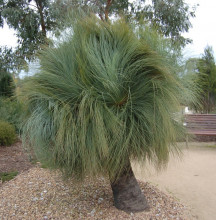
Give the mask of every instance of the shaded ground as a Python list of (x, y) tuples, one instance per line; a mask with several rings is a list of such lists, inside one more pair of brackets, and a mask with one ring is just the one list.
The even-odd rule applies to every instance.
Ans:
[(203, 220), (216, 220), (216, 148), (209, 148), (208, 145), (216, 145), (215, 143), (199, 143), (189, 143), (189, 147), (187, 150), (185, 147), (185, 143), (180, 144), (183, 149), (184, 156), (183, 156), (182, 160), (176, 160), (176, 158), (171, 158), (167, 170), (160, 173), (156, 173), (152, 168), (148, 167), (148, 172), (144, 173), (141, 168), (135, 165), (135, 173), (136, 177), (142, 181), (147, 181), (155, 185), (166, 193), (173, 195), (179, 199), (183, 203), (191, 206), (194, 214), (197, 215), (197, 218)]
[(0, 146), (0, 172), (7, 172), (14, 171), (18, 171), (19, 173), (27, 170), (33, 166), (29, 161), (28, 156), (23, 150), (21, 145), (23, 144), (20, 141), (9, 147)]

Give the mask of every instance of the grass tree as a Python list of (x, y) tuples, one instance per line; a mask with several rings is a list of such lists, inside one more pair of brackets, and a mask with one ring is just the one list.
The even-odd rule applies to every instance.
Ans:
[(182, 96), (183, 86), (181, 82), (167, 57), (169, 54), (160, 37), (150, 33), (147, 27), (142, 35), (136, 33), (122, 19), (111, 23), (101, 21), (95, 17), (77, 19), (74, 23), (71, 36), (53, 48), (46, 49), (41, 56), (41, 71), (26, 81), (23, 91), (29, 111), (29, 117), (24, 126), (23, 137), (31, 143), (39, 159), (54, 168), (59, 168), (68, 176), (73, 176), (83, 179), (86, 175), (95, 176), (99, 174), (108, 174), (113, 192), (114, 198), (114, 205), (119, 209), (129, 212), (138, 212), (146, 209), (148, 205), (145, 197), (142, 193), (136, 180), (130, 164), (131, 160), (143, 161), (148, 160), (157, 165), (163, 165), (167, 160), (170, 152), (174, 151), (176, 138), (182, 129), (175, 119), (174, 114), (178, 109)]

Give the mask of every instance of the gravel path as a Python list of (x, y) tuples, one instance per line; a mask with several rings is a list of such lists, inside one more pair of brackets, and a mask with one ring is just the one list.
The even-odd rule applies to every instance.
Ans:
[(50, 171), (46, 169), (35, 167), (18, 175), (15, 179), (3, 184), (0, 188), (0, 220), (12, 219), (20, 220), (27, 219), (31, 220), (38, 219), (57, 219), (61, 220), (78, 219), (108, 219), (112, 220), (125, 219), (161, 219), (165, 220), (172, 219), (193, 219), (188, 209), (179, 203), (173, 198), (163, 193), (156, 188), (146, 183), (139, 182), (142, 190), (146, 196), (150, 207), (150, 211), (133, 214), (134, 213), (128, 214), (118, 210), (113, 206), (112, 193), (107, 178), (99, 177), (93, 181), (93, 180), (87, 178), (82, 184), (76, 182), (72, 179), (66, 182), (63, 182), (61, 176), (58, 172)]

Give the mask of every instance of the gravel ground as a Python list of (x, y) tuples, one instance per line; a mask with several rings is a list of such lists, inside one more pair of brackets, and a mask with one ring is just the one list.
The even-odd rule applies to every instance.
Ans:
[(102, 177), (92, 180), (88, 178), (81, 184), (72, 179), (66, 182), (62, 181), (60, 173), (37, 167), (35, 167), (18, 175), (15, 179), (3, 184), (0, 188), (0, 220), (10, 219), (23, 220), (27, 219), (31, 220), (38, 219), (59, 219), (63, 220), (74, 219), (91, 219), (95, 220), (104, 219), (110, 220), (129, 219), (161, 219), (165, 220), (172, 219), (184, 219), (189, 220), (193, 219), (188, 208), (182, 205), (175, 199), (163, 193), (156, 188), (147, 183), (139, 182), (142, 190), (146, 196), (150, 207), (150, 211), (139, 213), (132, 213), (128, 214), (122, 211), (117, 210), (113, 205), (112, 192), (107, 179)]

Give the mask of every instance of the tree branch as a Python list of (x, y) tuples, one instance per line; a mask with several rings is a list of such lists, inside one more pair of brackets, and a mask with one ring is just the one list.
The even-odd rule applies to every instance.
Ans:
[(42, 32), (44, 36), (45, 38), (46, 36), (46, 27), (44, 19), (43, 10), (43, 8), (41, 0), (35, 0), (37, 6), (40, 16), (41, 24)]
[(37, 6), (33, 5), (34, 4), (29, 4), (27, 3), (28, 6), (31, 6), (37, 9), (38, 9)]
[(107, 0), (107, 4), (105, 8), (105, 20), (108, 21), (109, 10), (111, 5), (112, 5), (113, 1), (114, 0)]
[(104, 19), (101, 13), (99, 13), (99, 16), (102, 21), (104, 21)]

